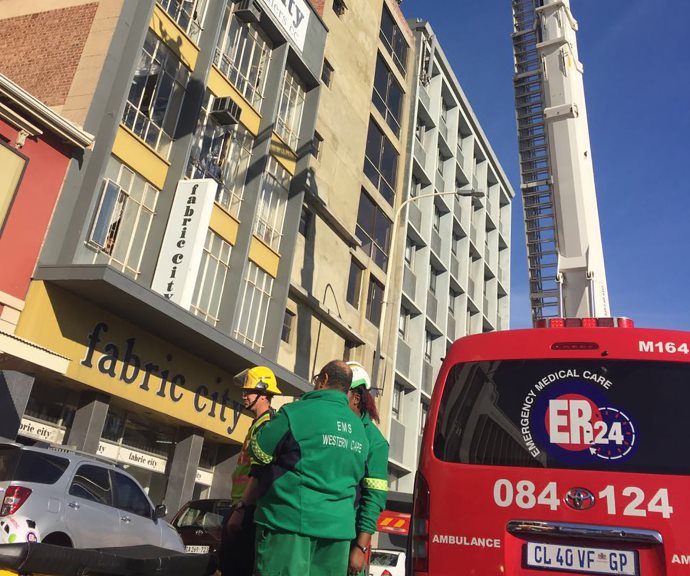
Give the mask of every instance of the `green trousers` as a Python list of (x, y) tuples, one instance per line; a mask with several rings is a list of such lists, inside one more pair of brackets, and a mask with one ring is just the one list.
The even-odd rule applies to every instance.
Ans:
[(257, 526), (256, 537), (256, 551), (255, 576), (346, 576), (349, 558), (350, 540), (338, 540), (314, 538), (290, 533), (276, 532), (261, 526)]

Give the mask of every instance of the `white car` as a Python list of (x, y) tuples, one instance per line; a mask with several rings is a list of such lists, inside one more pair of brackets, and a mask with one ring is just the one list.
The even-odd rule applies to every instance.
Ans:
[(369, 576), (405, 576), (405, 571), (406, 555), (404, 551), (383, 549), (373, 549), (371, 552), (369, 568)]
[(26, 542), (40, 542), (77, 548), (102, 548), (123, 546), (150, 545), (184, 552), (185, 548), (179, 535), (173, 527), (163, 520), (166, 510), (164, 505), (154, 506), (136, 480), (123, 469), (89, 454), (84, 454), (59, 446), (46, 447), (28, 446), (0, 441), (0, 544)]

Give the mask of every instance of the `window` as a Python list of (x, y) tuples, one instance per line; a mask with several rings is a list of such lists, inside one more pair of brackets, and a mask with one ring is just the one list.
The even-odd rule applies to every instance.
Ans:
[(374, 121), (370, 119), (365, 156), (364, 172), (389, 204), (393, 205), (395, 193), (394, 189), (397, 173), (398, 153), (388, 139)]
[(203, 103), (187, 168), (186, 175), (191, 178), (213, 178), (218, 184), (218, 190), (216, 194), (216, 200), (227, 212), (236, 217), (238, 216), (247, 175), (247, 171), (254, 141), (252, 136), (242, 125), (224, 126), (219, 124), (210, 113), (213, 98), (207, 90)]
[(306, 89), (303, 83), (292, 69), (288, 67), (285, 71), (283, 79), (283, 83), (275, 129), (277, 134), (295, 151), (299, 141), (299, 134), (306, 91)]
[(448, 120), (448, 106), (445, 100), (442, 98), (441, 103), (440, 119), (439, 126), (439, 130), (441, 134), (446, 141), (448, 140), (448, 130), (447, 126)]
[(229, 267), (232, 246), (209, 228), (207, 233), (191, 305), (191, 311), (204, 320), (214, 326), (218, 323), (222, 296)]
[(171, 50), (149, 30), (142, 49), (124, 110), (122, 122), (150, 146), (167, 158), (171, 143), (175, 135), (175, 129), (185, 93), (189, 74), (188, 70)]
[(0, 235), (13, 202), (27, 162), (26, 158), (19, 154), (14, 150), (0, 141)]
[(323, 144), (323, 137), (317, 132), (315, 132), (313, 141), (312, 142), (312, 150), (311, 152), (313, 157), (318, 160), (321, 156)]
[(421, 405), (420, 424), (420, 436), (422, 436), (424, 432), (425, 427), (428, 415), (429, 408), (426, 404), (422, 403)]
[(398, 137), (400, 134), (400, 126), (403, 97), (403, 93), (402, 89), (380, 54), (378, 54), (372, 99), (375, 106), (382, 115), (389, 126)]
[(398, 331), (399, 337), (403, 340), (407, 339), (408, 328), (409, 316), (409, 312), (403, 307), (400, 311), (398, 326)]
[(271, 156), (267, 164), (267, 168), (264, 176), (258, 204), (254, 233), (272, 249), (278, 250), (282, 233), (290, 183), (290, 174)]
[(156, 0), (186, 34), (197, 43), (201, 31), (203, 28), (203, 22), (207, 6), (207, 0)]
[(454, 316), (456, 307), (456, 300), (458, 296), (458, 295), (454, 290), (450, 290), (449, 294), (448, 309), (449, 313), (453, 316)]
[(0, 449), (0, 482), (6, 483), (13, 482), (26, 482), (42, 484), (54, 484), (59, 480), (70, 463), (68, 459), (39, 452), (21, 449), (17, 446), (5, 444)]
[(441, 150), (439, 149), (438, 148), (438, 153), (437, 170), (441, 177), (443, 177), (444, 173), (444, 165), (446, 160)]
[(302, 236), (307, 237), (312, 224), (313, 216), (312, 212), (305, 206), (302, 206), (299, 225), (299, 232)]
[(458, 233), (454, 232), (453, 232), (452, 236), (451, 247), (451, 251), (453, 255), (457, 257), (460, 252), (460, 243), (462, 239)]
[(99, 466), (89, 465), (83, 465), (78, 468), (73, 479), (69, 489), (69, 494), (77, 497), (104, 505), (111, 505), (113, 500), (109, 474), (108, 470)]
[(140, 265), (154, 213), (159, 191), (112, 156), (107, 165), (101, 195), (88, 243), (97, 251), (93, 263), (104, 263), (112, 265), (133, 278), (137, 278), (140, 272)]
[(332, 7), (334, 12), (338, 17), (342, 17), (347, 9), (347, 7), (344, 1), (345, 0), (333, 0)]
[(400, 28), (394, 20), (388, 8), (384, 6), (382, 16), (379, 36), (386, 49), (392, 56), (401, 73), (405, 76), (408, 45)]
[(431, 362), (433, 345), (433, 337), (429, 331), (425, 331), (424, 353), (424, 357), (429, 363)]
[(399, 383), (395, 382), (394, 384), (392, 406), (392, 415), (396, 420), (400, 421), (402, 417), (403, 398), (405, 394), (403, 387)]
[(152, 518), (152, 513), (151, 506), (146, 496), (139, 486), (130, 477), (118, 472), (112, 472), (114, 477), (115, 493), (115, 504), (117, 508), (141, 516), (148, 518)]
[(424, 138), (426, 131), (426, 127), (423, 121), (420, 117), (417, 117), (416, 125), (415, 130), (415, 135), (421, 144), (424, 144)]
[(283, 342), (290, 343), (294, 324), (295, 315), (296, 314), (286, 308), (284, 315), (283, 324), (281, 334), (281, 339)]
[(331, 87), (334, 72), (334, 68), (332, 66), (328, 61), (324, 59), (322, 69), (321, 79), (323, 83), (326, 87)]
[(222, 27), (214, 58), (214, 63), (220, 70), (233, 84), (254, 108), (260, 108), (264, 90), (267, 70), (272, 48), (270, 42), (258, 26), (253, 23), (244, 23), (232, 16), (232, 3), (229, 3), (224, 16)]
[(410, 196), (412, 197), (416, 197), (420, 195), (422, 187), (422, 183), (421, 182), (417, 177), (413, 176), (412, 178), (412, 182), (410, 190)]
[(355, 259), (352, 259), (349, 274), (347, 293), (346, 301), (356, 308), (359, 308), (362, 280), (363, 269)]
[(362, 248), (367, 255), (381, 268), (386, 272), (388, 261), (388, 255), (391, 226), (391, 222), (386, 216), (379, 206), (363, 191), (361, 192), (356, 229), (356, 236), (362, 243)]
[(238, 340), (247, 344), (259, 352), (262, 350), (266, 320), (272, 290), (273, 278), (249, 260), (243, 288), (237, 329), (235, 331), (235, 336)]
[(436, 269), (435, 270), (432, 266), (430, 269), (429, 278), (429, 289), (430, 293), (435, 294), (436, 294), (437, 283), (437, 279), (439, 274)]
[(384, 286), (374, 278), (370, 277), (367, 296), (366, 317), (370, 322), (379, 327), (381, 316)]
[(357, 350), (359, 346), (356, 342), (345, 340), (344, 346), (343, 359), (346, 361), (355, 361), (358, 356)]
[(433, 219), (432, 222), (433, 230), (440, 233), (441, 221), (442, 215), (440, 211), (436, 205), (434, 205)]
[(405, 254), (404, 256), (405, 262), (410, 269), (413, 269), (414, 265), (414, 258), (416, 250), (416, 246), (412, 240), (408, 237), (406, 239)]

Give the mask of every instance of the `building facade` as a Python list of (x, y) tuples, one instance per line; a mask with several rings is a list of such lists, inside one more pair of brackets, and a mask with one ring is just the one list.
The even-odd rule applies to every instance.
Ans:
[(27, 371), (17, 399), (28, 407), (19, 417), (17, 432), (21, 440), (45, 438), (108, 456), (127, 465), (156, 503), (164, 501), (172, 514), (191, 497), (227, 495), (234, 459), (251, 420), (241, 412), (240, 391), (232, 382), (233, 375), (250, 365), (263, 364), (272, 367), (284, 392), (294, 396), (309, 389), (308, 380), (279, 365), (278, 357), (312, 147), (326, 30), (322, 20), (307, 1), (256, 0), (252, 2), (100, 0), (53, 0), (39, 4), (5, 0), (0, 18), (0, 37), (12, 46), (12, 56), (1, 62), (2, 71), (47, 99), (50, 106), (95, 135), (95, 145), (69, 164), (35, 272), (14, 327), (14, 335), (65, 360), (65, 370)]
[(466, 335), (508, 328), (509, 314), (511, 204), (514, 192), (475, 115), (430, 25), (422, 20), (409, 20), (415, 39), (415, 54), (409, 70), (415, 79), (413, 92), (409, 102), (410, 123), (405, 174), (407, 205), (400, 211), (393, 257), (394, 267), (393, 286), (401, 287), (391, 297), (386, 342), (391, 346), (387, 352), (394, 362), (394, 369), (384, 383), (383, 401), (390, 428), (390, 489), (404, 493), (412, 493), (421, 439), (434, 383), (447, 349), (456, 339)]

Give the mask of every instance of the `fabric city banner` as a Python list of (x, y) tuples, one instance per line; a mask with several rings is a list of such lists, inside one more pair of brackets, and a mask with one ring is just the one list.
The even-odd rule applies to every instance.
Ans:
[(65, 376), (111, 395), (121, 397), (144, 407), (241, 443), (251, 422), (249, 417), (242, 413), (240, 390), (233, 385), (233, 376), (194, 356), (68, 292), (53, 286), (49, 288), (42, 282), (32, 282), (26, 301), (26, 306), (17, 327), (17, 334), (68, 358), (70, 362)]
[(216, 182), (210, 179), (181, 180), (178, 184), (166, 229), (151, 288), (168, 299), (186, 309), (190, 308), (206, 236), (212, 213), (215, 195), (218, 186)]

